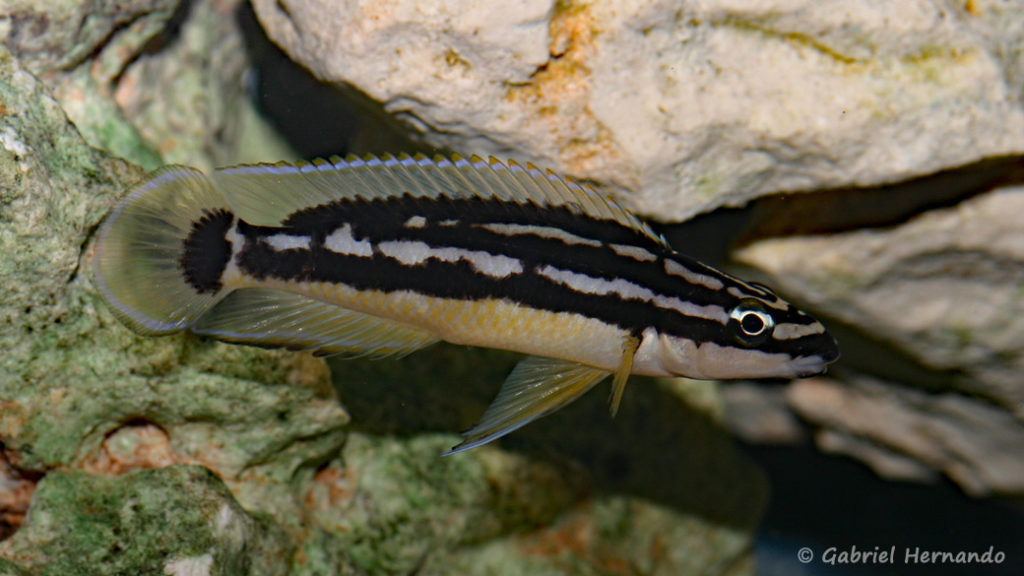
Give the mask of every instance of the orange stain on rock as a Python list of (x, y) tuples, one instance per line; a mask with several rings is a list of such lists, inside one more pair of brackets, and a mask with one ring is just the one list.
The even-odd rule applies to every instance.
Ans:
[(593, 526), (588, 517), (574, 516), (555, 526), (549, 527), (526, 535), (520, 544), (521, 550), (528, 555), (549, 558), (567, 555), (577, 557), (583, 557), (589, 555), (592, 546)]
[(610, 132), (595, 118), (588, 105), (592, 88), (591, 70), (588, 65), (597, 49), (594, 39), (598, 32), (595, 21), (587, 6), (576, 6), (566, 2), (553, 17), (550, 24), (549, 61), (536, 72), (528, 83), (509, 86), (506, 99), (511, 103), (533, 110), (530, 119), (546, 125), (552, 147), (558, 151), (561, 171), (569, 175), (596, 174), (599, 167), (613, 164), (620, 154)]
[(609, 548), (599, 535), (601, 528), (597, 526), (586, 505), (569, 513), (556, 524), (519, 537), (519, 548), (524, 555), (550, 559), (557, 563), (560, 558), (573, 561), (582, 561), (599, 568), (600, 573), (613, 574), (628, 574), (635, 573), (627, 559), (617, 555), (614, 547)]
[(347, 467), (340, 467), (335, 464), (331, 464), (318, 471), (314, 476), (312, 483), (305, 496), (305, 504), (308, 509), (325, 508), (333, 508), (341, 506), (349, 502), (354, 498), (358, 483), (356, 478)]
[(195, 459), (175, 451), (166, 432), (158, 426), (149, 422), (132, 422), (124, 425), (107, 435), (98, 450), (88, 458), (80, 463), (79, 467), (89, 473), (107, 476), (119, 475), (137, 468), (155, 469), (177, 464), (203, 464)]
[(0, 542), (16, 532), (23, 522), (36, 486), (37, 478), (26, 476), (12, 465), (9, 458), (10, 452), (6, 450), (0, 450)]

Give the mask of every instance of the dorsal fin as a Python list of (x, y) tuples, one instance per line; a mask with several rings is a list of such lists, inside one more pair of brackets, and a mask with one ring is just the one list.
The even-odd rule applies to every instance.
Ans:
[(218, 169), (213, 177), (235, 211), (243, 220), (256, 225), (277, 226), (297, 211), (338, 201), (380, 199), (405, 195), (422, 198), (449, 199), (483, 198), (518, 203), (565, 207), (599, 220), (610, 220), (635, 230), (664, 246), (664, 239), (631, 213), (588, 186), (540, 169), (530, 164), (523, 166), (513, 161), (506, 164), (492, 157), (488, 160), (481, 158), (408, 156), (403, 154), (398, 156), (333, 158), (311, 162), (243, 165)]

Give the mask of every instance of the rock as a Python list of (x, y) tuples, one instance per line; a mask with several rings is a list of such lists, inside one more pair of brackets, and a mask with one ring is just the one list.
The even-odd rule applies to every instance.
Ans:
[(0, 544), (0, 554), (28, 568), (32, 573), (61, 574), (165, 574), (178, 576), (219, 575), (270, 575), (287, 573), (289, 542), (281, 530), (265, 518), (255, 517), (242, 508), (223, 484), (207, 470), (193, 466), (172, 466), (156, 470), (138, 470), (113, 478), (95, 477), (79, 471), (54, 472), (41, 481), (25, 526), (13, 537)]
[(1024, 113), (1019, 96), (1022, 79), (1018, 46), (1024, 37), (1018, 18), (1023, 3), (972, 2), (955, 6), (924, 0), (898, 3), (744, 2), (565, 2), (526, 0), (501, 8), (470, 1), (414, 0), (361, 2), (342, 10), (327, 0), (255, 0), (254, 6), (269, 35), (292, 57), (326, 81), (359, 89), (416, 129), (428, 144), (464, 152), (520, 158), (598, 184), (643, 214), (674, 222), (720, 206), (738, 206), (760, 195), (896, 181), (989, 157), (1024, 151)]
[(0, 304), (0, 348), (0, 436), (6, 457), (22, 477), (37, 478), (56, 468), (85, 468), (99, 474), (117, 474), (136, 467), (161, 466), (179, 462), (205, 464), (232, 485), (240, 501), (256, 510), (277, 510), (285, 518), (295, 518), (295, 504), (288, 497), (291, 482), (299, 471), (336, 450), (343, 440), (347, 417), (333, 396), (322, 361), (292, 354), (227, 346), (185, 337), (146, 339), (132, 334), (113, 318), (89, 284), (88, 240), (103, 214), (127, 184), (140, 174), (138, 168), (103, 155), (83, 141), (46, 88), (4, 51), (0, 55), (0, 98), (6, 111), (0, 119), (0, 267), (4, 296)]
[[(879, 468), (878, 459), (841, 438), (847, 436), (886, 446), (928, 468), (943, 471), (971, 493), (1022, 493), (1021, 472), (1012, 460), (1024, 461), (1024, 453), (1010, 441), (1024, 433), (1024, 321), (1024, 300), (1019, 295), (1024, 276), (1024, 228), (1018, 215), (1024, 211), (1024, 188), (1010, 186), (986, 191), (948, 208), (936, 209), (889, 226), (868, 228), (839, 233), (763, 239), (737, 251), (738, 258), (771, 274), (779, 288), (833, 315), (886, 346), (884, 354), (859, 352), (855, 333), (846, 339), (853, 363), (878, 378), (939, 394), (929, 402), (913, 389), (887, 388), (879, 402), (907, 418), (871, 417), (871, 409), (846, 412), (841, 425), (823, 416), (822, 408), (804, 385), (796, 405), (801, 415), (841, 436), (818, 435), (835, 449), (860, 454)], [(903, 426), (909, 416), (920, 422), (920, 429), (954, 431), (957, 440), (932, 438), (910, 445), (894, 440), (902, 436), (921, 437)], [(893, 350), (920, 367), (908, 373), (893, 361)], [(930, 476), (909, 470), (889, 475)], [(856, 384), (861, 379), (852, 373), (845, 378)], [(956, 449), (946, 446), (946, 442), (958, 442)]]
[(19, 60), (25, 68), (38, 76), (75, 68), (95, 57), (95, 52), (110, 41), (112, 36), (129, 36), (141, 29), (149, 29), (148, 35), (141, 38), (142, 43), (160, 31), (173, 14), (180, 0), (134, 0), (112, 4), (92, 0), (80, 2), (48, 2), (42, 3), (23, 0), (10, 0), (0, 8), (0, 37), (3, 43)]
[(733, 434), (750, 443), (791, 444), (801, 441), (806, 435), (803, 427), (787, 404), (782, 388), (770, 388), (746, 382), (740, 382), (722, 385), (722, 395), (725, 405), (725, 423)]
[[(816, 444), (822, 451), (833, 454), (841, 454), (863, 461), (882, 478), (897, 481), (928, 483), (935, 482), (941, 473), (935, 469), (911, 456), (872, 442), (853, 434), (842, 432), (834, 428), (821, 428), (815, 435)], [(808, 419), (815, 422), (822, 422), (811, 414)]]
[(826, 428), (820, 441), (827, 450), (853, 455), (863, 460), (885, 477), (904, 479), (931, 480), (936, 470), (944, 473), (971, 495), (982, 496), (993, 494), (1013, 495), (1024, 492), (1024, 427), (1007, 412), (991, 405), (956, 393), (932, 394), (901, 388), (867, 378), (860, 378), (850, 383), (818, 379), (796, 382), (790, 387), (787, 396), (794, 409), (804, 418)]
[(803, 299), (911, 356), (922, 365), (936, 371), (963, 371), (949, 378), (956, 389), (997, 403), (1020, 419), (1024, 419), (1024, 384), (1019, 376), (1024, 368), (1024, 302), (1018, 292), (1024, 277), (1024, 228), (1018, 216), (1024, 208), (1024, 188), (1008, 187), (982, 194), (950, 208), (931, 211), (895, 227), (859, 230), (841, 234), (763, 240), (740, 250), (737, 257), (774, 275), (780, 288)]
[(165, 28), (179, 5), (178, 0), (134, 0), (113, 4), (92, 1), (39, 3), (18, 1), (6, 3), (0, 11), (0, 35), (4, 36), (4, 43), (28, 71), (44, 79), (67, 113), (92, 145), (113, 151), (148, 168), (155, 168), (160, 162), (159, 156), (124, 116), (110, 97), (115, 79), (121, 75), (128, 63), (139, 57), (148, 43)]
[[(600, 573), (625, 567), (643, 567), (644, 573), (669, 575), (720, 572), (726, 565), (743, 574), (751, 570), (749, 530), (766, 494), (756, 472), (746, 477), (718, 468), (711, 475), (734, 489), (727, 496), (724, 487), (709, 484), (709, 474), (695, 472), (683, 486), (668, 469), (632, 470), (615, 492), (604, 489), (589, 497), (592, 484), (600, 486), (609, 482), (594, 465), (581, 466), (567, 459), (549, 459), (489, 447), (458, 457), (438, 460), (437, 454), (455, 441), (451, 435), (423, 435), (403, 440), (352, 434), (341, 459), (319, 470), (305, 498), (324, 537), (334, 543), (318, 550), (335, 550), (344, 563), (366, 573), (478, 574), (558, 574), (567, 572)], [(624, 468), (649, 466), (650, 456), (622, 456)], [(709, 463), (708, 452), (695, 446), (700, 462)], [(662, 476), (661, 492), (650, 476)], [(692, 503), (702, 498), (710, 501), (706, 507)], [(693, 469), (684, 462), (671, 470)], [(730, 508), (729, 521), (719, 515)], [(687, 542), (701, 542), (697, 548)]]
[(108, 205), (100, 200), (140, 173), (126, 164), (103, 156), (85, 144), (49, 92), (5, 50), (0, 50), (0, 96), (5, 112), (0, 118), (0, 210), (4, 224), (0, 232), (0, 275), (3, 279), (4, 298), (0, 302), (0, 319), (5, 323), (0, 338), (5, 354), (0, 357), (1, 385), (9, 386), (31, 376), (44, 364), (33, 350), (40, 338), (61, 340), (75, 335), (77, 317), (69, 317), (68, 284), (78, 276), (79, 258), (91, 227), (97, 224)]
[(163, 44), (160, 50), (150, 50), (137, 58), (119, 64), (120, 73), (108, 89), (128, 122), (137, 128), (141, 137), (159, 153), (163, 163), (177, 163), (196, 166), (206, 170), (243, 161), (276, 161), (291, 157), (292, 152), (271, 134), (250, 134), (250, 129), (260, 131), (261, 121), (246, 93), (243, 77), (249, 64), (237, 13), (242, 2), (238, 0), (184, 2), (180, 9), (179, 22), (173, 28), (163, 28), (153, 41)]
[(0, 452), (0, 540), (7, 539), (22, 523), (35, 488), (35, 483), (32, 476), (23, 474), (12, 466), (7, 460), (6, 455)]
[(30, 576), (30, 572), (27, 570), (7, 560), (0, 558), (0, 576)]
[(244, 92), (242, 75), (248, 63), (236, 11), (241, 3), (237, 0), (186, 2), (177, 0), (134, 0), (117, 3), (116, 9), (94, 1), (9, 4), (0, 10), (0, 36), (6, 32), (6, 45), (28, 70), (42, 78), (89, 144), (136, 163), (149, 170), (170, 162), (194, 165), (207, 169), (244, 160), (279, 160), (293, 153), (275, 137), (262, 131), (262, 122)]
[(602, 496), (583, 503), (544, 528), (469, 547), (456, 557), (439, 556), (428, 561), (423, 568), (422, 574), (480, 573), (504, 575), (524, 574), (553, 576), (570, 573), (595, 574), (641, 573), (662, 576), (681, 574), (740, 574), (753, 572), (753, 557), (742, 549), (749, 544), (742, 530), (721, 530), (709, 534), (700, 519), (680, 517), (676, 512), (645, 500)]

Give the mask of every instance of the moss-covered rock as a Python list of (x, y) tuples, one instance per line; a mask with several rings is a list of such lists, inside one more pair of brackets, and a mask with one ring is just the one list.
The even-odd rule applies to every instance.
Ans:
[(323, 362), (304, 356), (221, 345), (185, 336), (156, 339), (139, 338), (114, 320), (91, 288), (88, 278), (88, 242), (100, 219), (128, 183), (142, 174), (138, 168), (88, 147), (43, 84), (0, 47), (0, 97), (5, 113), (0, 116), (0, 272), (2, 283), (0, 346), (0, 441), (10, 464), (31, 477), (47, 476), (56, 469), (79, 468), (102, 474), (180, 463), (202, 464), (220, 475), (248, 508), (277, 513), (284, 523), (300, 523), (297, 505), (290, 496), (292, 487), (309, 470), (339, 450), (348, 418), (333, 397)]
[(79, 471), (57, 472), (48, 475), (38, 486), (27, 522), (16, 535), (1, 545), (4, 556), (27, 566), (32, 573), (50, 575), (86, 575), (100, 574), (167, 575), (268, 575), (284, 573), (289, 557), (289, 541), (271, 519), (249, 515), (234, 499), (222, 482), (206, 469), (195, 466), (172, 466), (156, 470), (138, 470), (111, 478), (95, 476)]

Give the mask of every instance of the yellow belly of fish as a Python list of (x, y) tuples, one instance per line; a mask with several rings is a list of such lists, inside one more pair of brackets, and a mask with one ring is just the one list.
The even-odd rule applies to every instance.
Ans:
[(443, 340), (457, 344), (501, 349), (576, 362), (610, 371), (617, 370), (621, 357), (621, 344), (628, 335), (625, 330), (579, 314), (538, 310), (503, 300), (462, 300), (431, 297), (408, 291), (387, 292), (353, 289), (344, 285), (325, 283), (302, 283), (274, 280), (257, 282), (262, 287), (291, 291), (346, 308), (422, 329)]

